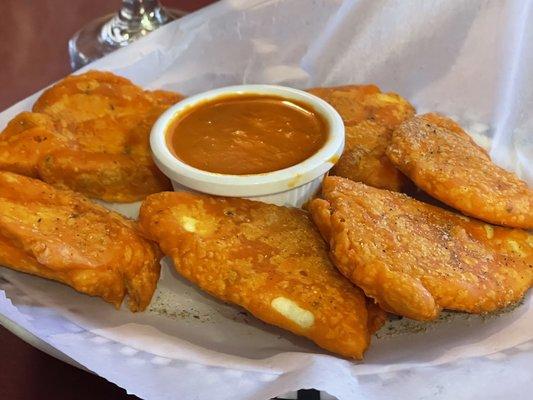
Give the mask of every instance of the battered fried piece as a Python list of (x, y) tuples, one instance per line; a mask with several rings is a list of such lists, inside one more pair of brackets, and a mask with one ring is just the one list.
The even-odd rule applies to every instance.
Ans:
[(405, 121), (394, 132), (392, 141), (387, 153), (391, 161), (423, 190), (444, 203), (466, 214), (494, 224), (512, 227), (529, 229), (533, 229), (533, 191), (513, 173), (507, 171), (494, 164), (484, 149), (480, 148), (453, 120), (437, 114), (425, 114)]
[(149, 194), (171, 188), (169, 181), (155, 166), (150, 156), (149, 135), (152, 124), (164, 110), (181, 99), (182, 95), (161, 91), (144, 91), (128, 80), (106, 72), (91, 71), (80, 75), (69, 76), (45, 91), (33, 106), (34, 113), (20, 113), (8, 126), (0, 137), (0, 168), (39, 178), (61, 189), (69, 188), (92, 197), (114, 202), (127, 202), (140, 200)]
[(370, 334), (384, 322), (383, 311), (376, 307), (368, 315), (365, 295), (339, 274), (329, 260), (325, 244), (305, 211), (234, 198), (218, 198), (188, 193), (167, 193), (152, 194), (143, 203), (140, 214), (140, 224), (146, 234), (159, 243), (164, 253), (172, 257), (179, 273), (219, 299), (242, 306), (264, 321), (309, 338), (324, 348), (344, 356), (361, 359), (370, 341)]
[(313, 218), (323, 235), (330, 243), (332, 259), (341, 272), (378, 303), (384, 310), (418, 320), (431, 320), (437, 317), (442, 308), (477, 313), (490, 312), (507, 306), (521, 299), (533, 282), (533, 236), (522, 230), (497, 227), (412, 199), (403, 194), (374, 188), (339, 177), (329, 177), (324, 180), (323, 199), (314, 199), (309, 206)]
[(59, 133), (59, 128), (52, 118), (44, 114), (36, 113), (23, 112), (10, 121), (0, 136), (0, 170), (7, 170), (32, 177), (38, 177), (38, 170), (37, 166), (38, 162), (43, 155), (63, 146), (75, 145), (69, 137)]
[(143, 311), (149, 303), (158, 282), (160, 266), (159, 262), (160, 254), (156, 245), (141, 237), (132, 223), (119, 215), (94, 204), (82, 196), (70, 191), (58, 190), (41, 181), (7, 172), (0, 172), (0, 264), (13, 269), (64, 283), (83, 293), (100, 297), (118, 308), (127, 293), (130, 311)]
[(331, 172), (334, 175), (346, 177), (356, 181), (360, 181), (372, 186), (398, 191), (402, 191), (408, 187), (410, 182), (404, 175), (393, 166), (385, 154), (393, 130), (404, 120), (414, 115), (414, 108), (405, 99), (394, 93), (382, 93), (376, 85), (349, 85), (336, 87), (310, 89), (309, 92), (320, 97), (329, 103), (339, 112), (345, 124), (346, 140), (344, 153)]

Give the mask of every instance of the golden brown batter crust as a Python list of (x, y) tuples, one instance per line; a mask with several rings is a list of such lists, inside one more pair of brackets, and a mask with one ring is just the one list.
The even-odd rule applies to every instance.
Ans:
[(382, 93), (376, 85), (347, 85), (335, 87), (314, 88), (307, 90), (331, 104), (339, 113), (343, 119), (345, 125), (346, 139), (344, 152), (338, 162), (332, 170), (330, 174), (344, 177), (376, 187), (398, 191), (402, 191), (409, 187), (409, 181), (399, 170), (394, 167), (385, 154), (387, 147), (390, 143), (392, 131), (404, 120), (414, 115), (415, 109), (406, 100), (394, 93)]
[(309, 338), (322, 347), (344, 356), (360, 359), (369, 344), (371, 333), (384, 323), (384, 312), (375, 306), (369, 318), (365, 296), (338, 272), (329, 260), (326, 245), (305, 211), (234, 198), (219, 198), (188, 193), (159, 193), (147, 197), (142, 206), (140, 214), (140, 225), (149, 237), (158, 242), (164, 253), (172, 257), (178, 272), (217, 298), (242, 306), (264, 321)]
[(327, 177), (323, 186), (323, 199), (314, 199), (309, 206), (313, 218), (323, 235), (330, 243), (332, 259), (341, 272), (361, 288), (385, 310), (417, 320), (430, 320), (436, 318), (442, 309), (447, 309), (477, 313), (490, 312), (507, 306), (520, 300), (533, 282), (533, 236), (522, 230), (497, 227), (414, 200), (402, 194), (374, 188), (339, 177)]
[(438, 114), (425, 114), (406, 121), (395, 130), (387, 155), (397, 167), (414, 181), (416, 185), (435, 198), (467, 215), (498, 225), (528, 229), (533, 229), (533, 191), (513, 173), (507, 171), (494, 164), (484, 149), (480, 147), (452, 120)]
[(129, 299), (128, 304), (131, 311), (142, 311), (148, 305), (155, 290), (159, 276), (159, 251), (155, 245), (139, 235), (132, 222), (91, 202), (82, 196), (73, 192), (58, 190), (41, 181), (7, 172), (0, 172), (0, 264), (13, 269), (64, 283), (83, 293), (100, 297), (118, 307), (127, 293)]
[(144, 91), (126, 79), (107, 72), (91, 71), (84, 74), (69, 76), (45, 91), (34, 104), (32, 113), (23, 113), (14, 118), (0, 136), (0, 169), (11, 171), (42, 179), (58, 188), (75, 190), (91, 197), (113, 202), (129, 202), (139, 200), (151, 193), (170, 189), (170, 182), (155, 166), (150, 156), (149, 137), (152, 124), (164, 110), (181, 99), (182, 95), (161, 91)]

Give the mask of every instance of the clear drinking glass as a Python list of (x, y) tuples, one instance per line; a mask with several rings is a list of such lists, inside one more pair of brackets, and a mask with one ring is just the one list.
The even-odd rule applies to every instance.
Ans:
[(163, 25), (186, 14), (185, 11), (163, 8), (158, 0), (122, 0), (122, 7), (117, 13), (104, 16), (92, 21), (75, 34), (70, 40), (68, 44), (71, 68), (75, 70), (119, 48), (123, 47)]

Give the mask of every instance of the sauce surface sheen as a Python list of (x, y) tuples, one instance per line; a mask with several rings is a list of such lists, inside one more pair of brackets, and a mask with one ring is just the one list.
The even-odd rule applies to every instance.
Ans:
[(224, 174), (239, 175), (266, 173), (290, 167), (299, 163), (315, 154), (326, 143), (328, 126), (323, 116), (308, 106), (299, 102), (276, 96), (253, 94), (236, 94), (216, 98), (194, 106), (179, 115), (170, 125), (167, 131), (167, 144), (174, 155), (186, 164), (205, 171)]

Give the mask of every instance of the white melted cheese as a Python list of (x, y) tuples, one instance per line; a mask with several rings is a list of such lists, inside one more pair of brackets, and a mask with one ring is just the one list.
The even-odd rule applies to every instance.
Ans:
[(301, 327), (305, 329), (311, 327), (314, 323), (314, 315), (309, 311), (300, 307), (300, 306), (293, 301), (287, 298), (283, 297), (277, 297), (271, 301), (271, 305), (275, 310), (288, 319), (292, 321)]
[(521, 246), (515, 241), (513, 240), (507, 240), (509, 246), (508, 246), (513, 252), (522, 257), (526, 257), (526, 253), (522, 250)]
[(181, 217), (181, 223), (184, 230), (192, 233), (196, 232), (196, 227), (198, 222), (199, 221), (194, 218), (186, 216)]
[(486, 224), (485, 223), (484, 228), (486, 232), (486, 236), (489, 240), (493, 238), (494, 236), (494, 230), (492, 226)]

